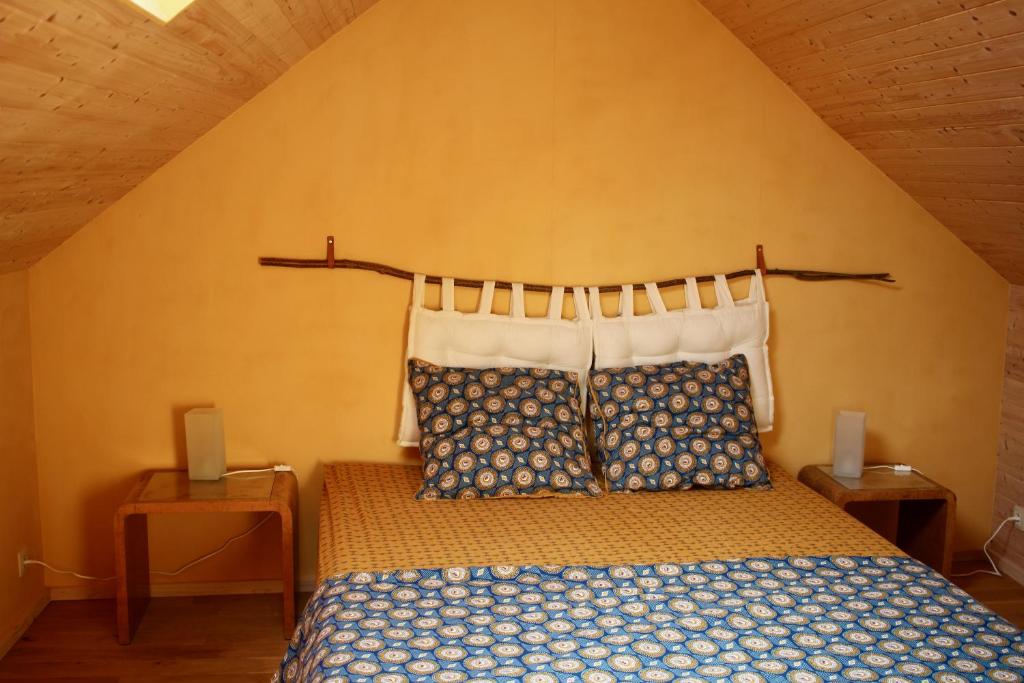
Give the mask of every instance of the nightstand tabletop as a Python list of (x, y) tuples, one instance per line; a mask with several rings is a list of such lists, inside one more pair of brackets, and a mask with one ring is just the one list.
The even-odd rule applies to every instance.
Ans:
[(190, 480), (186, 471), (156, 471), (150, 475), (136, 500), (147, 502), (173, 502), (227, 500), (270, 500), (275, 478), (274, 472), (252, 474), (246, 474), (209, 481)]
[(830, 499), (863, 500), (944, 499), (953, 497), (952, 491), (916, 472), (898, 473), (888, 469), (865, 469), (860, 479), (834, 476), (831, 465), (815, 465), (805, 467), (801, 470), (799, 480)]
[(132, 491), (118, 507), (120, 514), (134, 514), (172, 512), (240, 512), (275, 511), (290, 505), (293, 498), (297, 496), (297, 486), (293, 472), (248, 473), (213, 481), (189, 480), (186, 470), (158, 470), (144, 473)]

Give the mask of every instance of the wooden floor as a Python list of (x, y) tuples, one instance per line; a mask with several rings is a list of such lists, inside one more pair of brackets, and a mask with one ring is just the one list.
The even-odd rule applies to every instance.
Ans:
[[(101, 600), (51, 603), (10, 653), (0, 663), (0, 681), (49, 681), (55, 683), (118, 683), (188, 681), (268, 682), (287, 646), (280, 633), (280, 596), (271, 595), (153, 599), (132, 645), (121, 647), (115, 642), (113, 601)], [(1024, 588), (1010, 579), (984, 575), (956, 579), (957, 583), (1017, 626), (1024, 629)], [(956, 571), (969, 571), (983, 564), (959, 565)]]
[[(953, 581), (979, 601), (1024, 631), (1024, 587), (1007, 577), (998, 577), (986, 574), (978, 574), (968, 577), (954, 577)], [(959, 563), (954, 566), (954, 573), (959, 573), (988, 568), (988, 562), (979, 562)]]
[(114, 629), (114, 604), (112, 600), (66, 601), (50, 603), (24, 636), (0, 663), (0, 681), (49, 681), (55, 683), (127, 683), (184, 681), (197, 682), (268, 682), (288, 646), (281, 633), (281, 598), (278, 594), (167, 598), (153, 599), (131, 646), (117, 645)]

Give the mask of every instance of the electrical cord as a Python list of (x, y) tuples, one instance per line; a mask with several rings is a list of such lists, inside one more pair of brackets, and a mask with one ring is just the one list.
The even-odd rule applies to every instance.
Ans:
[(873, 466), (866, 466), (862, 468), (866, 470), (873, 469), (890, 469), (896, 472), (915, 472), (923, 476), (925, 476), (922, 471), (914, 467), (906, 465), (875, 465)]
[[(166, 576), (176, 576), (224, 551), (235, 542), (252, 534), (272, 517), (275, 513), (268, 513), (264, 518), (247, 530), (226, 540), (220, 547), (215, 550), (187, 563), (174, 571), (150, 570), (151, 574)], [(51, 571), (60, 574), (70, 575), (80, 579), (99, 581), (108, 581), (116, 579), (117, 576), (99, 577), (81, 574), (71, 570), (59, 569), (41, 560), (25, 559), (23, 565), (37, 565), (42, 566)]]
[(991, 570), (980, 569), (969, 572), (950, 575), (953, 577), (964, 577), (982, 573), (1002, 577), (1003, 575), (999, 570), (988, 551), (988, 546), (995, 538), (1007, 523), (1020, 521), (1021, 518), (1017, 514), (1003, 520), (984, 544), (982, 550), (992, 568)]
[[(988, 551), (989, 545), (1009, 522), (1015, 522), (1020, 520), (1020, 516), (1014, 515), (1003, 520), (984, 544), (982, 550), (992, 569), (980, 569), (965, 573), (953, 574), (950, 577), (965, 577), (980, 574), (989, 574), (999, 577), (1003, 576)], [(870, 469), (889, 469), (899, 472), (913, 471), (924, 476), (924, 473), (918, 469), (908, 465), (876, 465), (863, 467), (865, 470)]]
[(271, 467), (270, 468), (252, 469), (237, 470), (226, 472), (220, 476), (223, 478), (241, 474), (261, 473), (268, 472), (273, 472), (277, 468)]
[(219, 554), (235, 542), (253, 533), (270, 519), (274, 513), (268, 513), (262, 520), (244, 532), (228, 539), (217, 549), (205, 555), (187, 563), (178, 569), (173, 571), (151, 570), (151, 573), (164, 576), (176, 576), (196, 565)]
[(78, 578), (86, 580), (105, 581), (115, 580), (116, 576), (104, 577), (98, 577), (80, 574), (70, 570), (65, 570), (56, 568), (42, 561), (38, 560), (27, 559), (23, 561), (23, 565), (37, 565), (42, 566), (51, 571), (60, 574), (71, 575)]

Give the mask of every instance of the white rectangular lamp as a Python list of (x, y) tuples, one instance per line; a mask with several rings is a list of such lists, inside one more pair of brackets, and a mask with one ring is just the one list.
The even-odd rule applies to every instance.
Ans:
[(189, 480), (219, 480), (226, 470), (223, 419), (222, 409), (214, 408), (197, 408), (185, 412), (185, 425)]
[(851, 478), (860, 478), (863, 472), (866, 423), (866, 414), (862, 412), (840, 410), (836, 413), (835, 422), (833, 448), (833, 466), (832, 471), (835, 476)]

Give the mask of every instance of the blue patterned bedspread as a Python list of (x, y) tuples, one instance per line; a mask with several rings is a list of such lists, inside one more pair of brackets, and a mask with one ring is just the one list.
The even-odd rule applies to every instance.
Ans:
[(595, 567), (567, 566), (486, 567), (348, 574), (326, 580), (310, 600), (275, 681), (430, 682), (473, 680), (545, 682), (552, 681), (767, 681), (1021, 681), (1024, 674), (1024, 641), (1022, 633), (919, 562), (899, 557), (791, 557), (657, 565)]

